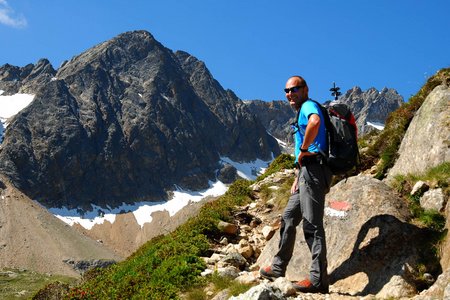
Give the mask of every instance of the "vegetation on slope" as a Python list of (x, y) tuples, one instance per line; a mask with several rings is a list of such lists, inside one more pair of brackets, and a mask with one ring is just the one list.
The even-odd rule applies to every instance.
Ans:
[(210, 247), (212, 240), (208, 240), (218, 235), (219, 231), (216, 225), (219, 220), (231, 221), (233, 208), (250, 201), (249, 181), (239, 180), (232, 184), (226, 194), (216, 201), (205, 204), (197, 217), (192, 218), (172, 233), (165, 236), (160, 236), (149, 241), (123, 262), (104, 269), (95, 269), (87, 272), (84, 276), (81, 284), (71, 289), (65, 298), (69, 299), (177, 299), (181, 292), (185, 291), (193, 286), (202, 284), (202, 278), (199, 274), (207, 267), (201, 257), (206, 255)]
[(388, 169), (392, 167), (398, 156), (398, 149), (409, 125), (415, 114), (431, 91), (437, 86), (443, 84), (450, 84), (450, 68), (445, 68), (436, 73), (434, 76), (430, 77), (418, 93), (410, 98), (408, 102), (403, 104), (400, 108), (390, 114), (386, 122), (384, 129), (375, 139), (371, 135), (365, 138), (374, 140), (363, 154), (361, 158), (362, 164), (362, 168), (366, 169), (371, 167), (380, 160), (377, 166), (377, 173), (375, 177), (379, 179), (384, 178)]

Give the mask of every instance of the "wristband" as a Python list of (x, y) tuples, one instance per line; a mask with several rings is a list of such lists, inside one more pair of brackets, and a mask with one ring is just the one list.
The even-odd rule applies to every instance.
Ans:
[(300, 151), (303, 152), (308, 152), (308, 149), (304, 149), (300, 148)]

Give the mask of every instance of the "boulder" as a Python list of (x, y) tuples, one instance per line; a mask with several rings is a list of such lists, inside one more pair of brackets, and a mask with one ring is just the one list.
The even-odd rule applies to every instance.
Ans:
[(399, 156), (393, 167), (388, 174), (387, 179), (391, 181), (394, 175), (401, 174), (406, 174), (411, 173), (415, 174), (423, 172), (430, 168), (446, 162), (450, 161), (450, 149), (449, 145), (450, 135), (450, 98), (450, 88), (444, 85), (436, 87), (427, 97), (411, 122), (402, 141), (398, 152)]
[[(416, 265), (419, 257), (420, 244), (427, 232), (413, 225), (407, 223), (410, 214), (403, 200), (386, 184), (369, 176), (359, 175), (340, 182), (334, 186), (326, 197), (326, 204), (324, 222), (328, 253), (328, 270), (330, 277), (330, 282), (338, 292), (364, 295), (382, 293), (383, 297), (395, 297), (399, 295), (398, 289), (383, 287), (389, 284), (396, 287), (400, 281), (396, 276), (400, 276), (408, 285), (410, 281), (403, 271), (405, 264)], [(286, 277), (292, 281), (300, 280), (308, 276), (311, 260), (311, 256), (303, 236), (303, 232), (300, 225), (297, 231), (297, 238), (293, 256), (287, 270)], [(279, 235), (278, 233), (270, 240), (258, 259), (257, 264), (262, 267), (270, 264), (278, 246)], [(414, 295), (413, 290), (409, 289), (408, 296)]]

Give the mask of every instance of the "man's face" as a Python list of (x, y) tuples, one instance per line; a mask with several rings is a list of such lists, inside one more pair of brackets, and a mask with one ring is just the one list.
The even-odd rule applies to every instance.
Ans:
[(306, 94), (307, 96), (306, 90), (306, 86), (301, 84), (300, 79), (296, 77), (293, 77), (288, 80), (285, 87), (286, 97), (292, 107), (297, 110), (300, 108), (302, 102), (307, 99)]

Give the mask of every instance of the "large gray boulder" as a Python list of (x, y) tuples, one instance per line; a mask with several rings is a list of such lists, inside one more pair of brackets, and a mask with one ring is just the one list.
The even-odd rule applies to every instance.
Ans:
[(411, 122), (403, 139), (398, 152), (399, 156), (393, 167), (389, 172), (387, 178), (390, 181), (396, 174), (419, 173), (423, 172), (432, 167), (450, 161), (450, 88), (444, 85), (436, 87), (427, 97)]
[[(415, 286), (406, 271), (415, 266), (420, 259), (421, 247), (420, 243), (428, 232), (406, 222), (411, 217), (403, 200), (397, 196), (393, 190), (383, 182), (367, 176), (359, 175), (340, 182), (333, 187), (326, 198), (326, 206), (324, 219), (328, 252), (328, 270), (334, 291), (356, 295), (379, 294), (380, 297), (407, 297), (416, 294)], [(305, 242), (300, 224), (297, 231), (297, 238), (293, 257), (288, 267), (286, 276), (290, 281), (299, 280), (308, 277), (311, 259), (309, 250)], [(258, 260), (259, 267), (270, 264), (278, 246), (279, 234), (275, 234), (263, 251)]]

